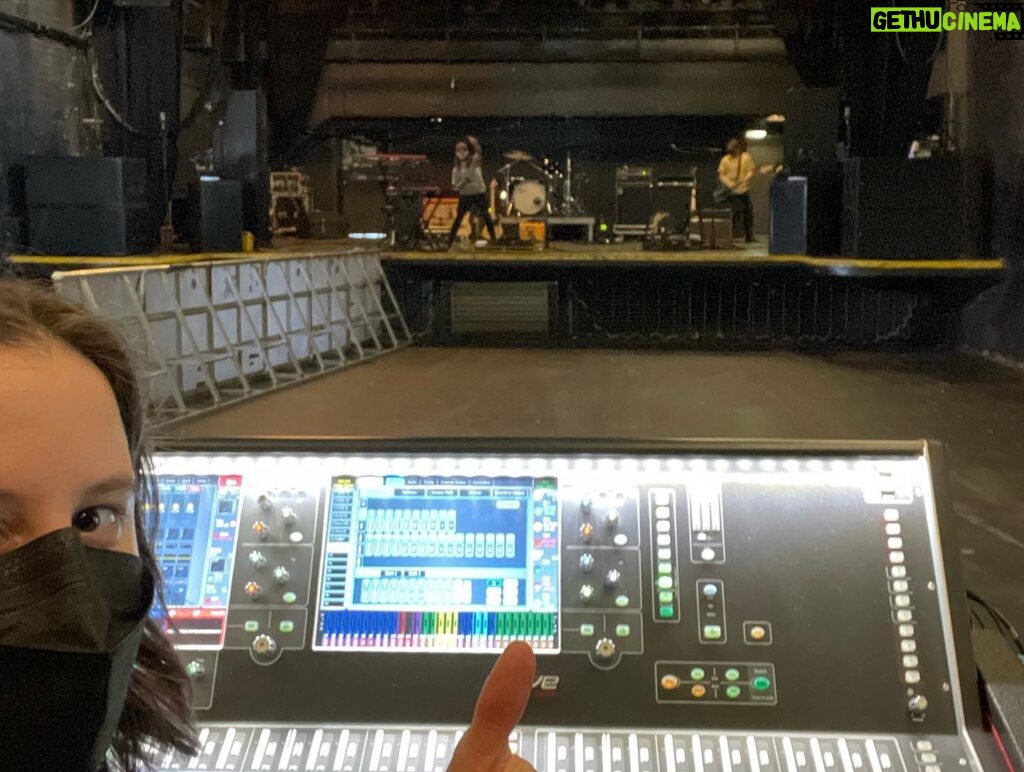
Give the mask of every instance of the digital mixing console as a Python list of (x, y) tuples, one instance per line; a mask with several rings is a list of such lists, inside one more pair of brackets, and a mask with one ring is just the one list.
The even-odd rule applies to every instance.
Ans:
[(202, 730), (199, 756), (156, 755), (157, 769), (395, 771), (444, 770), (496, 655), (512, 640), (528, 641), (538, 654), (533, 699), (511, 746), (542, 772), (945, 772), (1003, 768), (990, 735), (983, 731), (964, 595), (938, 448), (923, 443), (776, 445), (457, 440), (398, 442), (220, 440), (179, 446), (156, 457), (161, 514), (156, 550), (167, 581), (168, 627), (194, 681)]

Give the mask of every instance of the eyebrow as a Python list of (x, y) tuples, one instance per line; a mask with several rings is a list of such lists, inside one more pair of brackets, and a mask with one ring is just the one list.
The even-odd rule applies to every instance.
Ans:
[[(115, 476), (94, 484), (83, 491), (83, 497), (87, 498), (115, 494), (126, 494), (136, 492), (137, 486), (135, 478), (130, 476)], [(7, 489), (0, 489), (0, 501), (20, 501), (21, 495)]]
[(90, 486), (83, 492), (86, 497), (96, 496), (119, 493), (134, 493), (138, 485), (134, 476), (116, 476)]

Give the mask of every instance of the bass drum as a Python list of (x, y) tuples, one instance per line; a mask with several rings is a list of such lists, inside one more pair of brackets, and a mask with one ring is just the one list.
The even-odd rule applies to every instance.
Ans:
[(545, 210), (547, 203), (547, 189), (543, 183), (533, 180), (526, 180), (518, 183), (513, 190), (512, 199), (512, 204), (516, 213), (521, 216), (535, 216), (540, 214)]

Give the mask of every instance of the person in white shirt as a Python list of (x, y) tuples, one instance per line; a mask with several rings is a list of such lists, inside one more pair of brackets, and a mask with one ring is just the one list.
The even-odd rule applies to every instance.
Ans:
[(455, 160), (452, 172), (452, 186), (459, 194), (459, 201), (457, 213), (450, 230), (449, 239), (449, 247), (453, 244), (464, 217), (468, 213), (472, 212), (483, 219), (492, 242), (497, 240), (494, 223), (489, 211), (486, 194), (487, 190), (482, 171), (482, 151), (480, 143), (475, 137), (469, 136), (457, 143), (455, 149)]
[(747, 148), (745, 140), (741, 138), (734, 138), (728, 141), (726, 154), (721, 159), (718, 169), (719, 182), (728, 189), (728, 200), (733, 212), (734, 227), (741, 222), (747, 244), (754, 242), (753, 227), (753, 207), (749, 193), (751, 180), (756, 172), (753, 159)]

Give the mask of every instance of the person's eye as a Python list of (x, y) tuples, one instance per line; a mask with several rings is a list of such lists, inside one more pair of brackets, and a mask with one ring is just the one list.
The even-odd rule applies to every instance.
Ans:
[(113, 547), (119, 542), (128, 517), (126, 510), (122, 507), (106, 505), (99, 505), (82, 508), (72, 515), (71, 522), (72, 527), (79, 531), (87, 545), (97, 547)]

